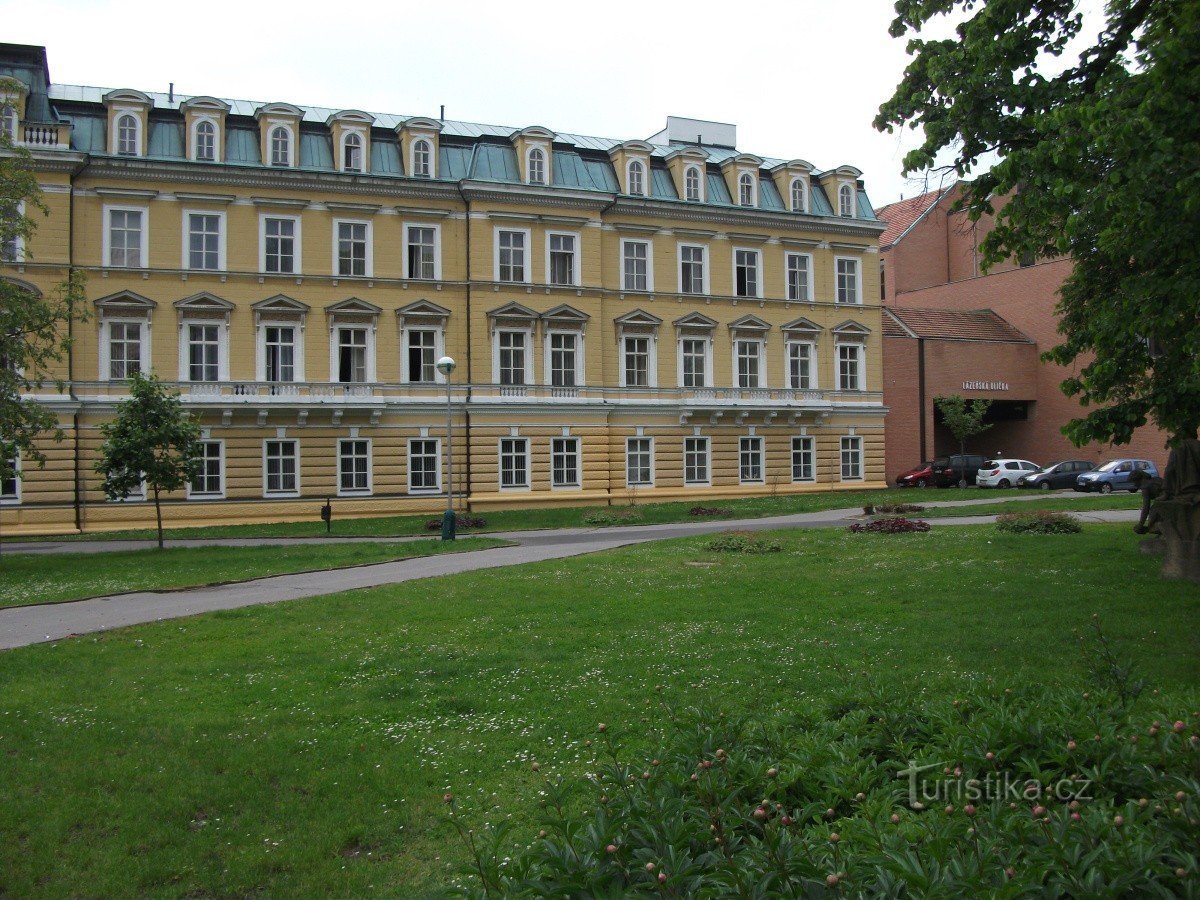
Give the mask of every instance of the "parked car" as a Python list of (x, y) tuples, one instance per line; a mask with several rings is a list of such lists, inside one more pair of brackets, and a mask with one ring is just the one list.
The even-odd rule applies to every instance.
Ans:
[(1034, 472), (1022, 476), (1017, 482), (1018, 488), (1034, 488), (1044, 490), (1074, 488), (1078, 475), (1094, 468), (1093, 462), (1083, 460), (1068, 460), (1054, 463)]
[(971, 485), (975, 483), (978, 470), (983, 464), (985, 460), (985, 456), (974, 454), (954, 454), (946, 457), (938, 457), (933, 461), (932, 466), (934, 485), (940, 488)]
[(934, 483), (933, 470), (933, 461), (927, 461), (900, 474), (895, 480), (896, 486), (900, 488), (909, 487), (926, 488)]
[(977, 473), (976, 484), (980, 487), (993, 487), (1005, 489), (1013, 487), (1022, 476), (1040, 470), (1040, 465), (1027, 460), (1002, 458), (985, 461)]
[(1107, 494), (1115, 490), (1126, 490), (1137, 493), (1138, 486), (1132, 479), (1133, 472), (1141, 470), (1153, 477), (1158, 477), (1159, 473), (1153, 462), (1142, 459), (1117, 459), (1105, 463), (1096, 469), (1077, 476), (1075, 490), (1085, 492), (1097, 491)]

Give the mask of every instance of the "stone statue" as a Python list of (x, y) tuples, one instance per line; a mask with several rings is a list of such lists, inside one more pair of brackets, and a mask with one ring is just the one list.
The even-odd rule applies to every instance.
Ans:
[(1134, 528), (1135, 533), (1141, 535), (1149, 533), (1159, 534), (1157, 514), (1152, 511), (1152, 502), (1159, 497), (1162, 491), (1163, 481), (1161, 477), (1153, 476), (1144, 470), (1139, 469), (1132, 473), (1131, 478), (1142, 494), (1142, 504), (1138, 523)]
[(1155, 524), (1163, 537), (1164, 559), (1161, 574), (1168, 578), (1184, 579), (1200, 583), (1200, 440), (1192, 438), (1177, 442), (1171, 452), (1162, 481), (1161, 493), (1153, 503), (1145, 525)]

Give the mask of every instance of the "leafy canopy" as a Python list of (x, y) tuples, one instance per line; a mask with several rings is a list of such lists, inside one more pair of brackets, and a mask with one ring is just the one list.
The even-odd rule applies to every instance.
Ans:
[(969, 402), (959, 395), (950, 396), (936, 399), (935, 404), (942, 415), (943, 423), (959, 443), (961, 451), (965, 451), (966, 440), (990, 428), (992, 424), (982, 422), (991, 404), (991, 401), (979, 399)]
[[(944, 16), (961, 20), (952, 39), (911, 39), (907, 48), (913, 58), (893, 96), (881, 108), (874, 125), (882, 131), (904, 126), (923, 129), (923, 142), (904, 157), (905, 172), (932, 168), (946, 150), (955, 157), (947, 167), (959, 176), (973, 175), (959, 203), (973, 219), (995, 213), (997, 227), (981, 242), (985, 266), (1022, 253), (1041, 258), (1071, 255), (1075, 268), (1062, 287), (1058, 309), (1062, 342), (1044, 355), (1047, 360), (1074, 369), (1061, 386), (1091, 411), (1065, 425), (1064, 431), (1077, 445), (1093, 441), (1127, 442), (1135, 429), (1150, 420), (1173, 436), (1193, 437), (1200, 425), (1200, 246), (1194, 236), (1200, 233), (1200, 5), (1193, 0), (1110, 0), (1100, 35), (1072, 60), (1068, 46), (1084, 39), (1085, 21), (1075, 0), (897, 0), (893, 36), (915, 33)], [(994, 154), (1000, 162), (977, 174)]]

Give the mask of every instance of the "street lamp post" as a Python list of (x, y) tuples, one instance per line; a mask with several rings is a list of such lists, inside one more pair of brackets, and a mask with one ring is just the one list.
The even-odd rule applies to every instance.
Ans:
[(443, 516), (441, 535), (443, 541), (455, 541), (456, 529), (456, 517), (453, 505), (453, 457), (451, 391), (451, 374), (456, 367), (456, 361), (448, 356), (444, 356), (436, 362), (436, 369), (445, 376), (447, 390), (446, 425), (447, 452), (446, 456), (447, 468), (447, 508)]

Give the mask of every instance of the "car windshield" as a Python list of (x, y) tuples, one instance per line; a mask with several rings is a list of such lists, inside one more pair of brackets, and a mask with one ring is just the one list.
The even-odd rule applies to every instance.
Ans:
[(991, 468), (996, 467), (1000, 464), (992, 460), (987, 460), (982, 463), (982, 468)]
[(1038, 471), (1041, 473), (1048, 473), (1052, 472), (1064, 463), (1055, 463), (1043, 467)]
[(938, 458), (933, 461), (932, 465), (935, 467), (947, 467), (951, 464), (948, 458)]
[(1097, 471), (1104, 472), (1108, 472), (1113, 471), (1125, 461), (1121, 460), (1115, 460), (1106, 463), (1100, 466)]

